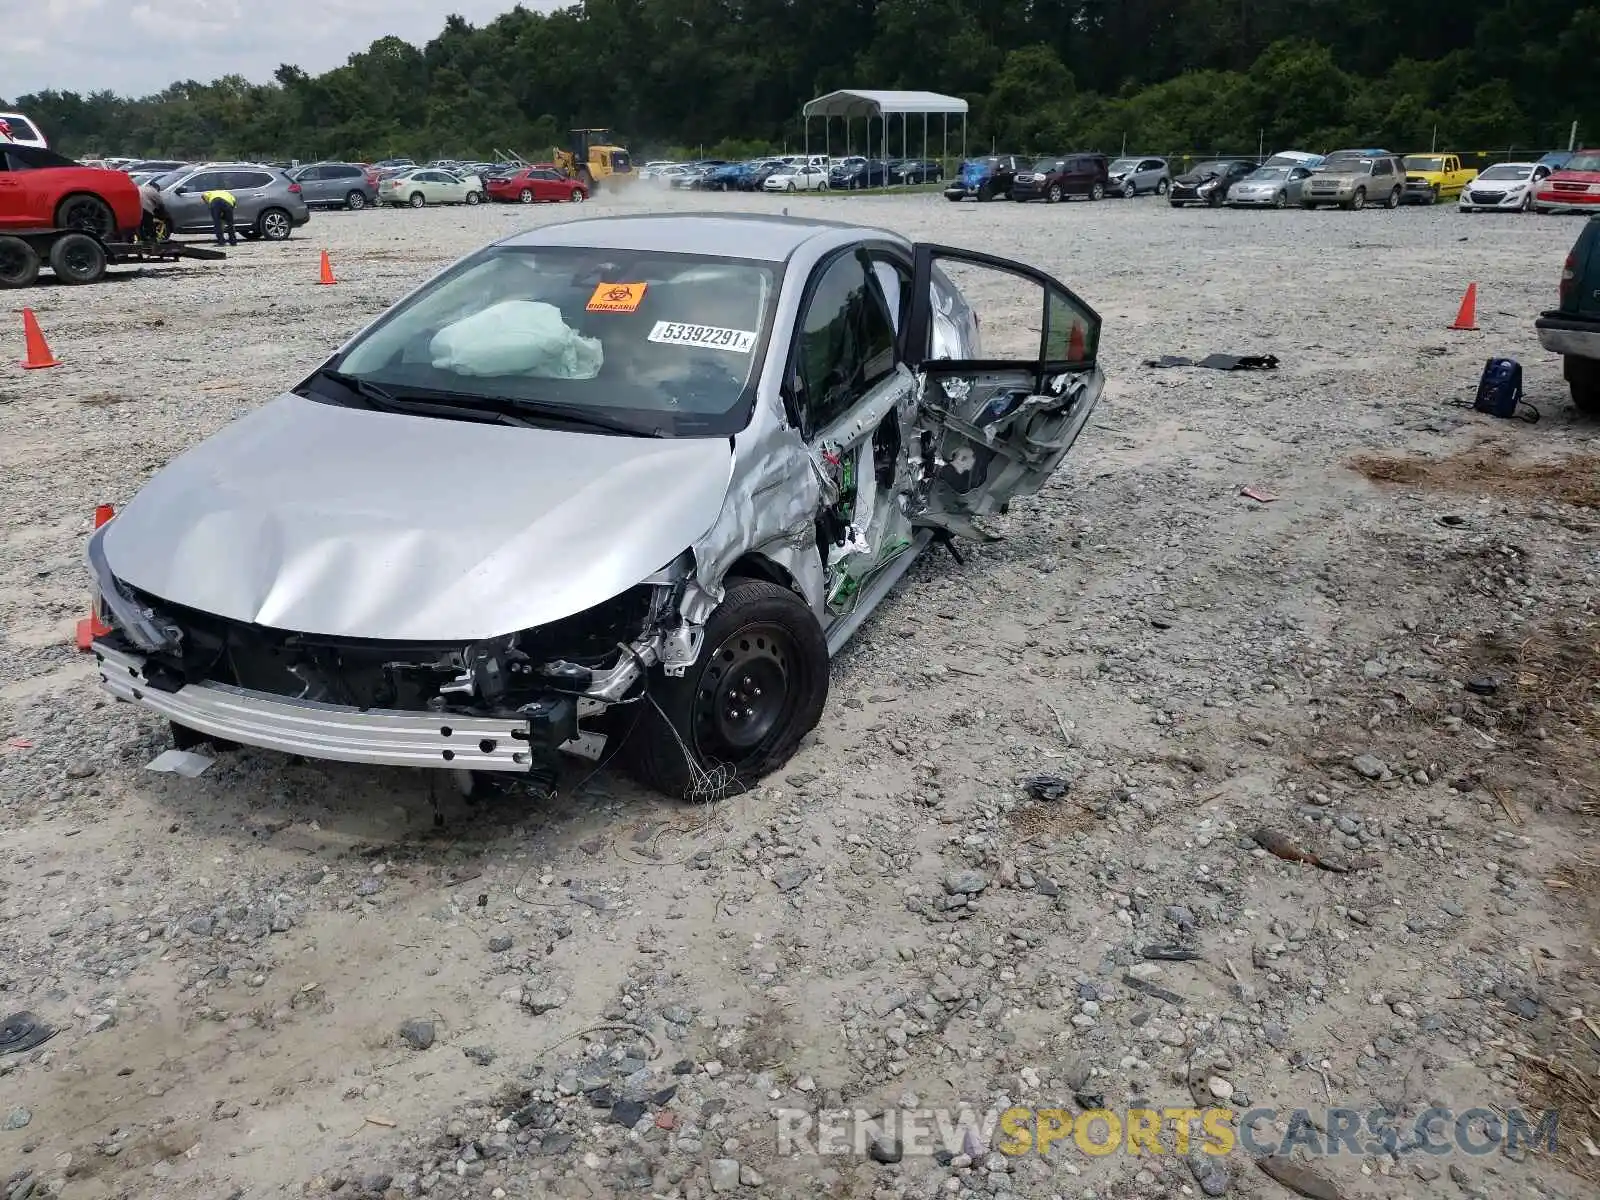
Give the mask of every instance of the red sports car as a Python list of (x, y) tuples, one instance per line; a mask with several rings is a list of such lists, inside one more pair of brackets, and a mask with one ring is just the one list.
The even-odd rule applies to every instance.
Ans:
[(87, 167), (51, 151), (7, 143), (0, 145), (0, 232), (57, 228), (77, 228), (108, 241), (136, 231), (143, 215), (139, 190), (126, 173), (120, 171)]
[(581, 202), (587, 199), (588, 193), (581, 181), (570, 178), (551, 167), (537, 166), (521, 170), (509, 176), (489, 179), (486, 184), (488, 194), (492, 200), (527, 204), (537, 202)]
[(1565, 165), (1534, 186), (1533, 206), (1536, 212), (1600, 212), (1600, 150), (1579, 150)]

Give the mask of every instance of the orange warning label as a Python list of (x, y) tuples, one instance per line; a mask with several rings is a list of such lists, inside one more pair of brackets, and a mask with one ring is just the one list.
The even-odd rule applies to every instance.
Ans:
[(646, 283), (611, 283), (601, 282), (596, 288), (586, 306), (588, 312), (632, 313), (636, 311), (641, 303), (647, 287)]

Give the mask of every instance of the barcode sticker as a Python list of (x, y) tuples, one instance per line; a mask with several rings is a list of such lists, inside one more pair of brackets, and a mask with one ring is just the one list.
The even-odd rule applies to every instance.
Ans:
[(664, 344), (720, 349), (736, 353), (747, 354), (751, 352), (756, 342), (756, 334), (751, 331), (663, 321), (657, 321), (648, 336), (649, 341)]

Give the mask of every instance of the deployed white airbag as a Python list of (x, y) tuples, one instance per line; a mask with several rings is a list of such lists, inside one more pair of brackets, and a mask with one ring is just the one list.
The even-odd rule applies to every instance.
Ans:
[(439, 330), (429, 342), (434, 368), (471, 376), (522, 374), (551, 379), (588, 379), (597, 376), (604, 357), (599, 339), (584, 337), (565, 323), (557, 306), (537, 301), (509, 300), (496, 303)]

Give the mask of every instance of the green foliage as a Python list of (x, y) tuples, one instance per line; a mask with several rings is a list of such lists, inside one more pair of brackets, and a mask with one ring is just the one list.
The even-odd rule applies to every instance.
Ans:
[(67, 153), (322, 158), (488, 156), (501, 149), (544, 160), (572, 126), (613, 126), (638, 159), (675, 152), (738, 159), (802, 145), (799, 105), (814, 94), (845, 87), (932, 89), (965, 97), (973, 106), (968, 145), (1026, 153), (1084, 149), (1177, 154), (1374, 145), (1406, 151), (1437, 144), (1467, 150), (1564, 146), (1571, 121), (1600, 141), (1600, 98), (1588, 83), (1600, 58), (1600, 3), (1590, 0), (1132, 0), (764, 0), (588, 0), (544, 14), (517, 7), (479, 28), (454, 15), (425, 47), (385, 36), (318, 77), (284, 64), (269, 82), (184, 80), (145, 98), (52, 91), (15, 99)]

